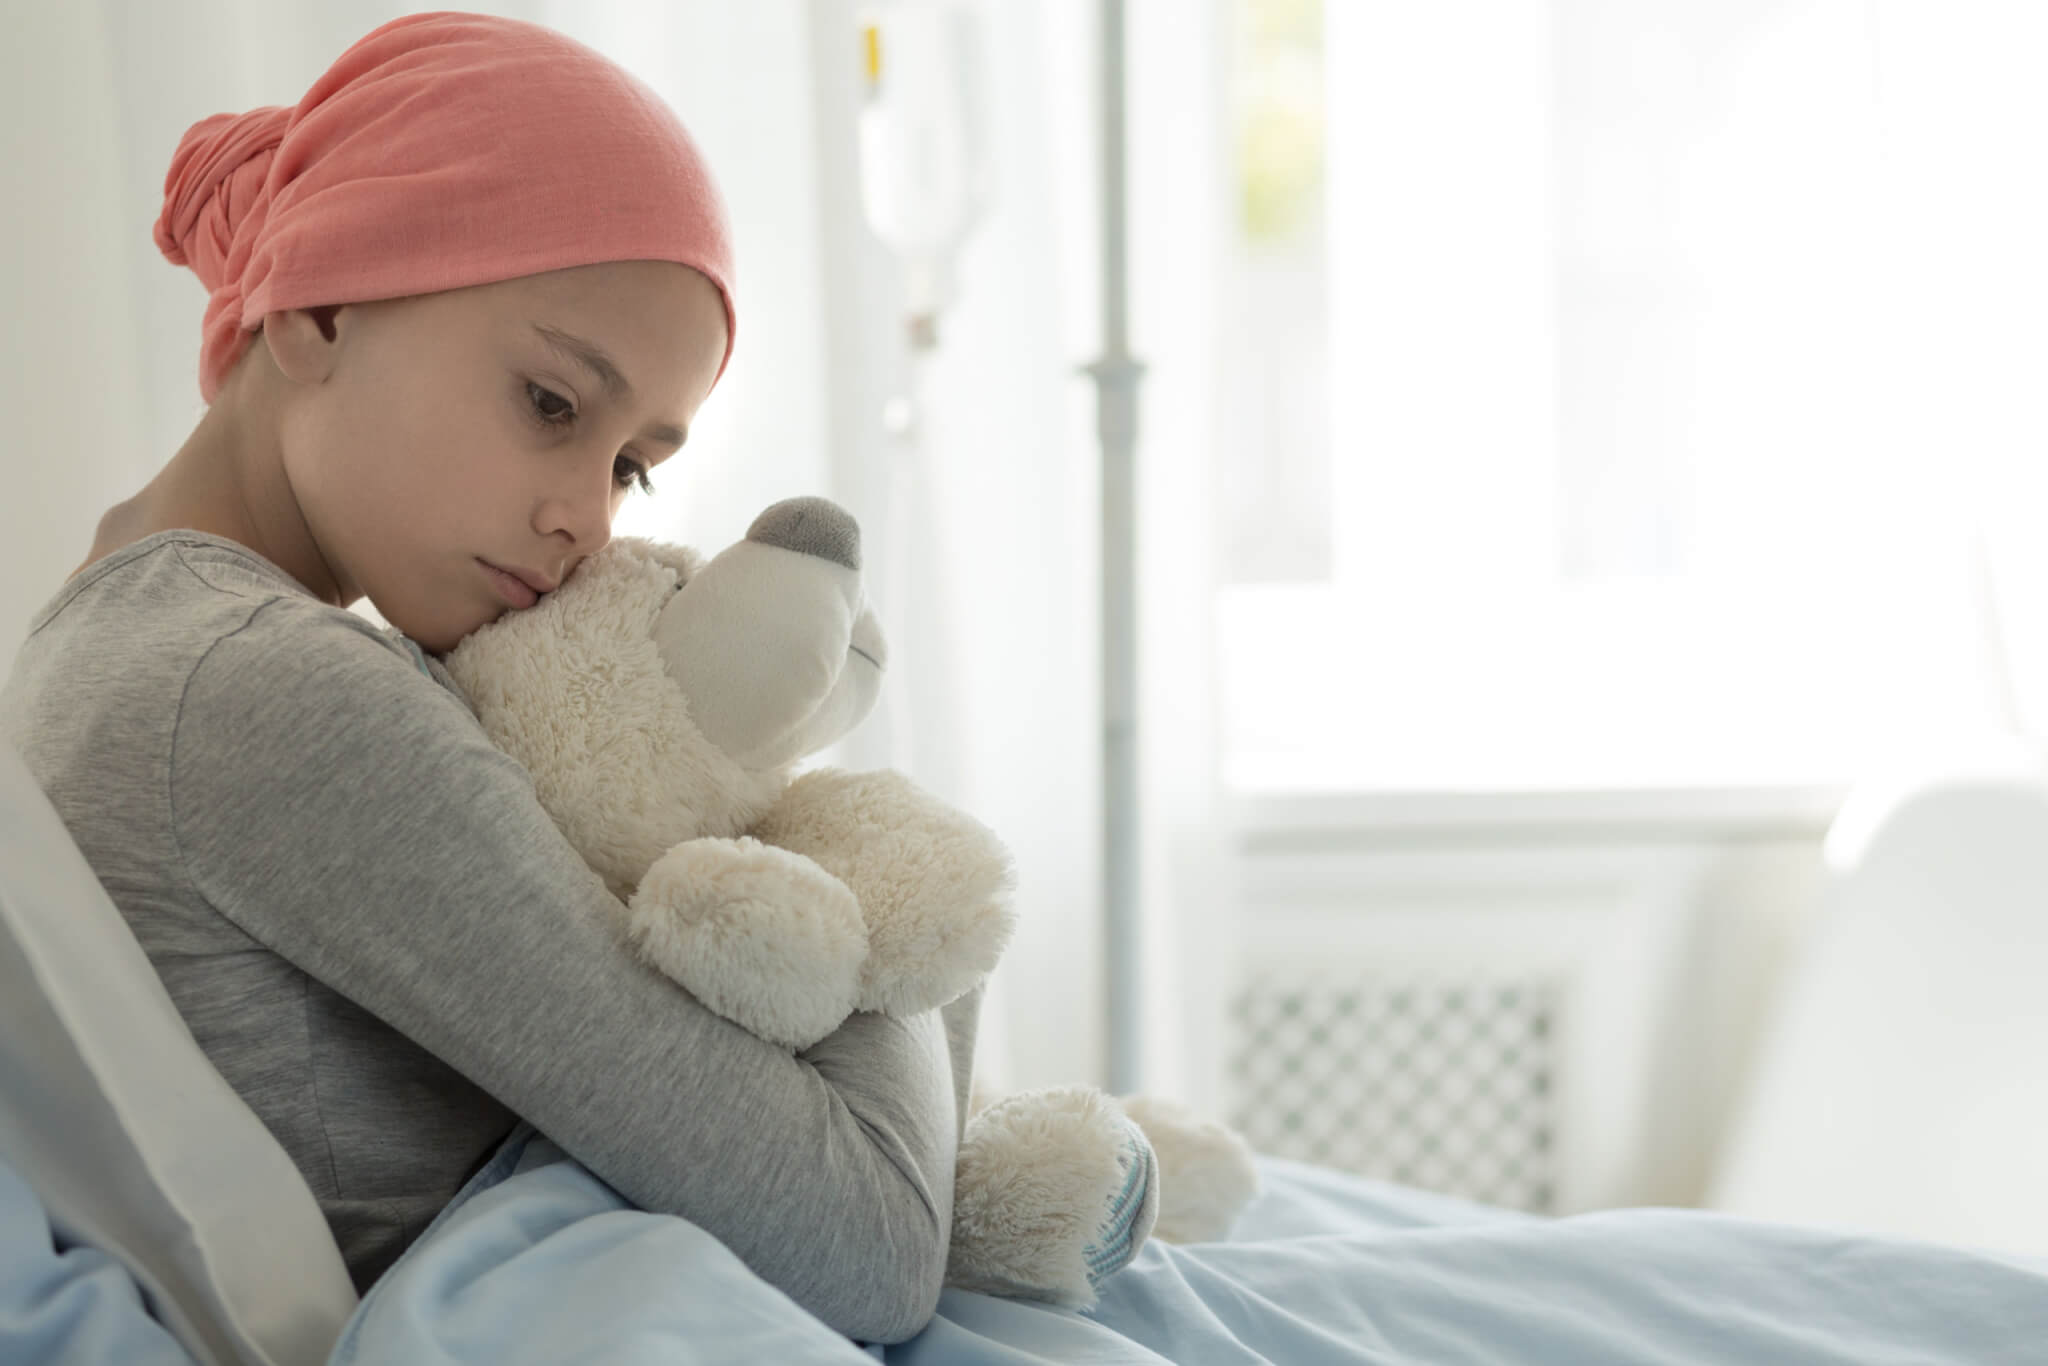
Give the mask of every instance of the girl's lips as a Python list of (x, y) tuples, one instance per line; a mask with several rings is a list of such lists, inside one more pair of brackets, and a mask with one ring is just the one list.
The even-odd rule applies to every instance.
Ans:
[(479, 558), (478, 563), (484, 567), (498, 594), (507, 604), (516, 609), (530, 608), (538, 602), (539, 596), (533, 589), (516, 577)]

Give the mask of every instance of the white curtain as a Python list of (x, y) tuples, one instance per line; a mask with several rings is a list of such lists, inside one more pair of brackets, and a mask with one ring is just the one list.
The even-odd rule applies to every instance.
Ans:
[[(1021, 923), (985, 1015), (984, 1069), (999, 1086), (1100, 1080), (1103, 1067), (1099, 872), (1100, 757), (1096, 478), (1092, 391), (1078, 368), (1094, 356), (1093, 6), (1081, 0), (1032, 5), (982, 4), (995, 202), (959, 260), (959, 303), (939, 318), (939, 349), (913, 369), (906, 336), (900, 267), (860, 223), (854, 131), (863, 7), (854, 0), (819, 0), (812, 7), (827, 338), (833, 492), (862, 520), (895, 655), (883, 707), (846, 749), (849, 763), (892, 763), (994, 827), (1018, 857)], [(893, 435), (884, 409), (908, 399), (909, 436)]]

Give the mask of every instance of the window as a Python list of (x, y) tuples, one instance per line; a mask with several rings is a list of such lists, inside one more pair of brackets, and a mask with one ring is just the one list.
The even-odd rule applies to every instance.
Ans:
[(1894, 154), (1903, 106), (1886, 102), (1882, 6), (1844, 0), (1551, 1), (1234, 0), (1228, 69), (1239, 200), (1226, 291), (1229, 383), (1219, 397), (1217, 639), (1224, 781), (1243, 788), (1568, 788), (1836, 782), (1880, 764), (1996, 747), (2002, 734), (1964, 478), (1939, 442), (1902, 298), (1953, 261), (1913, 247), (1903, 228), (1914, 192)]

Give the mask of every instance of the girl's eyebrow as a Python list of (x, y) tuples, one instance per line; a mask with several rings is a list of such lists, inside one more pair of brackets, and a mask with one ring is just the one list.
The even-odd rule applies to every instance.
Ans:
[[(631, 384), (606, 352), (594, 342), (541, 322), (529, 323), (552, 349), (565, 358), (580, 365), (596, 377), (608, 396), (615, 402), (624, 402), (633, 395)], [(687, 431), (672, 424), (657, 423), (646, 430), (649, 438), (679, 448), (687, 438)]]

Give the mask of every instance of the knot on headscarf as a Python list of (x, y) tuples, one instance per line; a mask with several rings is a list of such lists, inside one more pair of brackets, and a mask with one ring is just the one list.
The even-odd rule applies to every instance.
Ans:
[(219, 114), (196, 123), (182, 138), (165, 181), (165, 205), (153, 231), (156, 244), (168, 261), (190, 267), (210, 292), (202, 326), (202, 394), (209, 400), (248, 342), (242, 323), (242, 277), (253, 237), (269, 199), (264, 184), (292, 110), (266, 106), (240, 115)]
[(718, 288), (726, 309), (728, 363), (736, 334), (730, 233), (722, 200), (695, 143), (660, 96), (600, 54), (544, 26), (485, 15), (439, 12), (406, 16), (378, 28), (350, 47), (295, 105), (211, 116), (190, 127), (172, 159), (154, 239), (168, 261), (191, 267), (210, 292), (203, 328), (199, 387), (210, 402), (268, 312), (436, 293), (574, 266), (625, 260), (670, 260), (700, 271)]
[(245, 222), (259, 199), (274, 154), (284, 135), (292, 110), (282, 107), (264, 107), (240, 115), (218, 114), (194, 124), (181, 139), (164, 182), (164, 206), (153, 233), (160, 252), (175, 265), (189, 265), (211, 291), (223, 280), (238, 224)]

